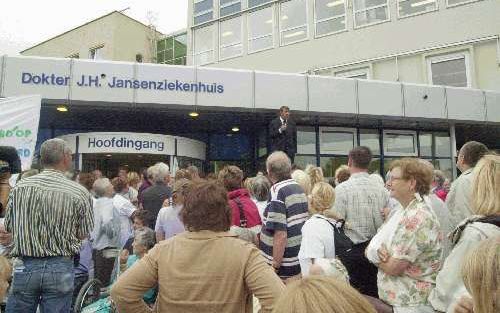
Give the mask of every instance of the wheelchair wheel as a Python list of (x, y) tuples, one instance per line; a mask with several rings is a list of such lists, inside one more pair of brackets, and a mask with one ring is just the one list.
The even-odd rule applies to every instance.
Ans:
[(81, 313), (83, 308), (100, 299), (101, 289), (103, 287), (101, 282), (97, 279), (91, 279), (84, 284), (81, 288), (76, 299), (74, 304), (74, 308), (73, 313)]

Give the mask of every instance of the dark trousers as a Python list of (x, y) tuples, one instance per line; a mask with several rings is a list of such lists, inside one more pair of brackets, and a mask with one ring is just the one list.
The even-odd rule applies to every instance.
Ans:
[(368, 240), (367, 242), (356, 244), (350, 252), (340, 258), (346, 268), (349, 274), (351, 286), (358, 290), (362, 294), (377, 298), (378, 298), (377, 278), (378, 268), (374, 265), (365, 257), (364, 252), (369, 242)]
[(111, 281), (111, 277), (116, 259), (114, 258), (105, 258), (103, 253), (106, 249), (101, 250), (92, 250), (92, 256), (94, 263), (94, 277), (98, 279), (102, 284), (104, 286), (109, 286)]

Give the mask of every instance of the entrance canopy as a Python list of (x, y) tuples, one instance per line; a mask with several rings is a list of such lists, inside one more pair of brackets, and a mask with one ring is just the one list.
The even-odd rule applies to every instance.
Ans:
[(288, 105), (292, 111), (318, 115), (332, 115), (362, 118), (426, 120), (432, 123), (453, 122), (478, 124), (483, 122), (500, 124), (500, 93), (473, 89), (339, 78), (310, 75), (277, 73), (251, 71), (135, 63), (31, 57), (14, 57), (2, 56), (0, 63), (0, 97), (33, 94), (40, 94), (45, 105), (67, 105), (71, 108), (82, 106), (88, 107), (111, 106), (122, 109), (139, 108), (186, 110), (202, 110), (207, 109), (224, 112), (257, 112), (274, 111), (282, 105)]

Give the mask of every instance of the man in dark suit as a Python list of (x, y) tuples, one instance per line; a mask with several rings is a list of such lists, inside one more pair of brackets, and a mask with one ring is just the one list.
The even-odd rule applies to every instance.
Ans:
[(290, 119), (290, 109), (286, 106), (282, 106), (279, 112), (280, 116), (272, 120), (269, 126), (269, 132), (271, 139), (271, 149), (270, 153), (277, 151), (282, 151), (286, 153), (289, 157), (292, 163), (294, 162), (294, 157), (297, 150), (297, 141), (296, 126), (293, 120)]

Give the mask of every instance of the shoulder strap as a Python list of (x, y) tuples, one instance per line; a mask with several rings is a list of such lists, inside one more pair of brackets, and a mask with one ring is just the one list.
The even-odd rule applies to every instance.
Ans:
[(500, 227), (500, 216), (485, 216), (485, 217), (478, 219), (476, 222), (486, 223), (496, 225), (494, 226)]
[(345, 220), (341, 219), (335, 221), (337, 222), (335, 224), (331, 222), (328, 218), (316, 215), (315, 217), (319, 219), (325, 220), (327, 222), (333, 227), (337, 229), (339, 229), (343, 230), (345, 225)]
[(247, 220), (244, 212), (243, 205), (240, 200), (239, 197), (236, 197), (234, 200), (237, 205), (239, 209), (240, 217), (240, 227), (246, 228), (247, 226)]

